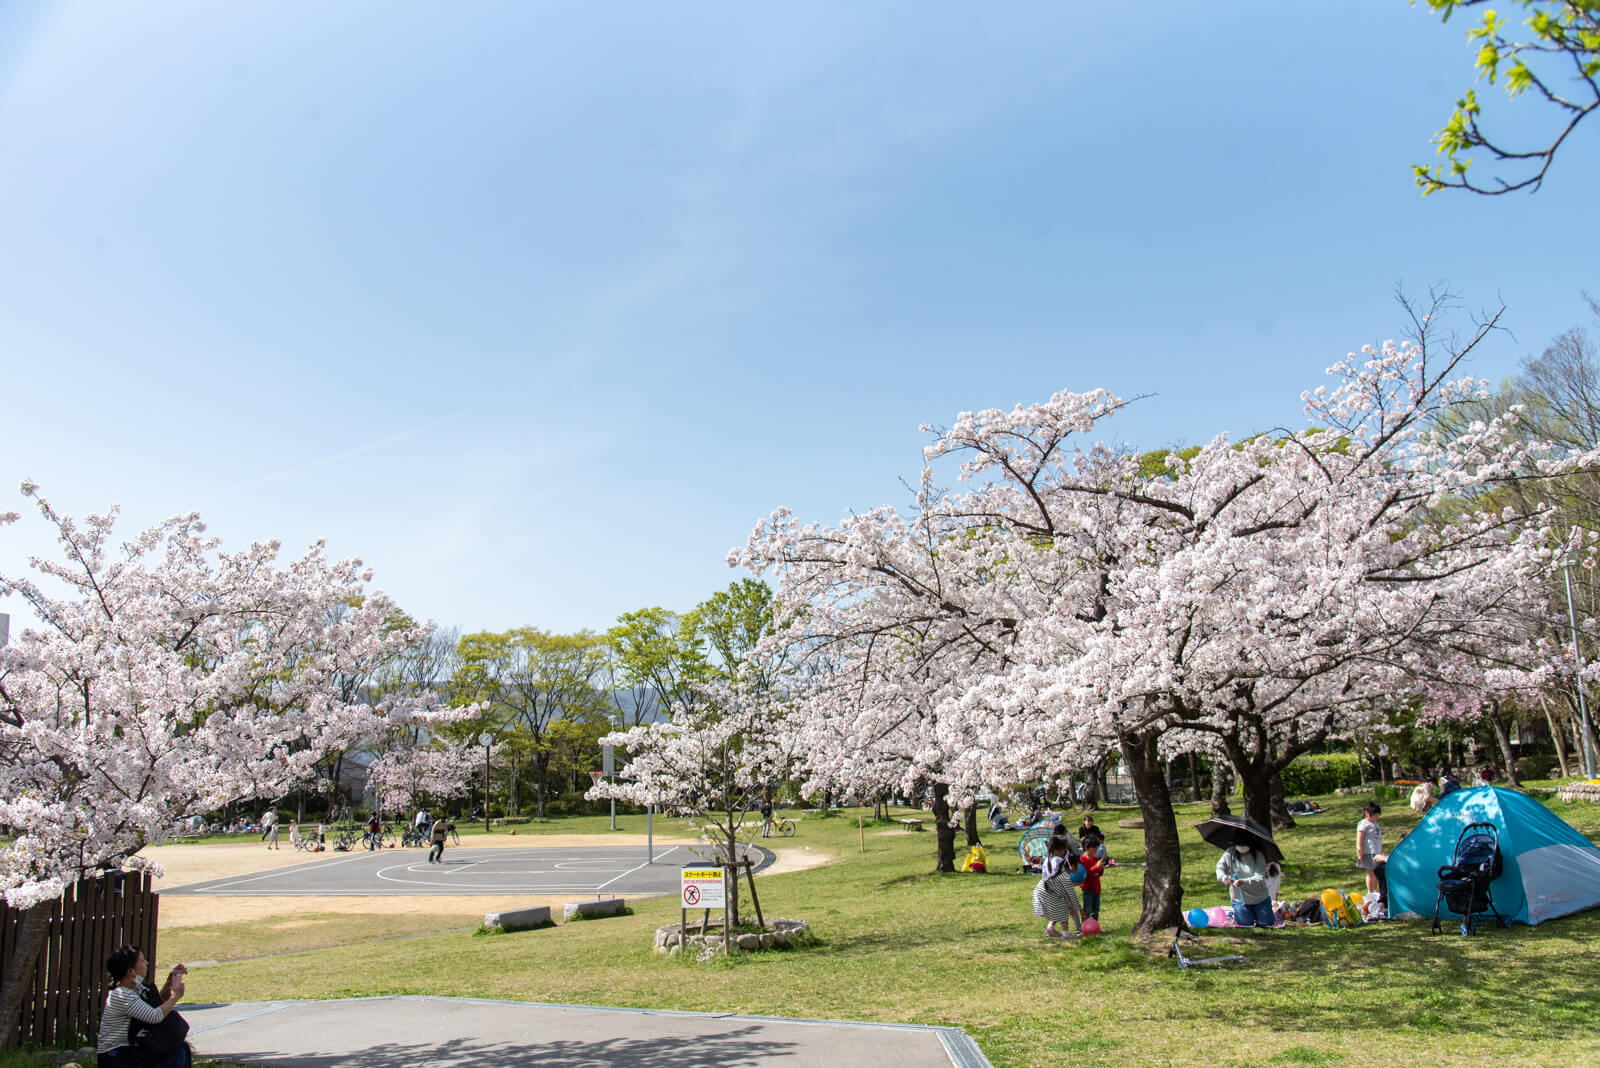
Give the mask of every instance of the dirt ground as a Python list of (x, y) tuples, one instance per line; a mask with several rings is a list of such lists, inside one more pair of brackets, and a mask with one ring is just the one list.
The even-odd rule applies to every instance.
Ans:
[[(161, 926), (177, 928), (262, 920), (288, 919), (308, 911), (371, 915), (406, 915), (423, 911), (459, 921), (462, 927), (480, 923), (485, 913), (537, 905), (559, 906), (567, 901), (585, 900), (591, 895), (572, 895), (460, 896), (332, 896), (310, 903), (303, 897), (163, 896), (160, 906)], [(141, 855), (163, 866), (166, 874), (155, 882), (157, 891), (206, 880), (253, 873), (326, 860), (330, 854), (295, 852), (285, 843), (275, 852), (256, 842), (156, 846), (144, 850)], [(472, 839), (461, 848), (555, 848), (646, 844), (644, 835), (597, 835), (490, 836)], [(778, 860), (761, 875), (802, 870), (827, 863), (833, 857), (805, 846), (773, 847)], [(694, 845), (692, 839), (655, 837), (657, 846)]]

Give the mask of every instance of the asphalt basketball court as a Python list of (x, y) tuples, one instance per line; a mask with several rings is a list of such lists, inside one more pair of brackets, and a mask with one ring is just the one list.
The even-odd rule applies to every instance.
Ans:
[[(492, 848), (446, 848), (441, 863), (428, 863), (426, 849), (410, 848), (330, 854), (327, 858), (269, 871), (230, 876), (161, 889), (164, 895), (251, 896), (419, 896), (608, 894), (634, 896), (679, 893), (681, 867), (709, 864), (713, 852), (709, 845), (658, 845), (647, 854), (646, 846)], [(770, 851), (746, 846), (758, 873), (776, 859)]]

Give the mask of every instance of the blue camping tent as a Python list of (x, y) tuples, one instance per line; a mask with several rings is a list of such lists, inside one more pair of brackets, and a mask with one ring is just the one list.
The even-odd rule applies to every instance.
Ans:
[(1386, 872), (1392, 916), (1408, 911), (1432, 917), (1437, 897), (1438, 868), (1451, 862), (1460, 831), (1469, 823), (1486, 822), (1496, 826), (1504, 865), (1502, 875), (1489, 886), (1497, 909), (1506, 919), (1532, 925), (1600, 905), (1600, 848), (1537, 801), (1519, 792), (1488, 786), (1458, 790), (1442, 797), (1418, 826), (1390, 851)]

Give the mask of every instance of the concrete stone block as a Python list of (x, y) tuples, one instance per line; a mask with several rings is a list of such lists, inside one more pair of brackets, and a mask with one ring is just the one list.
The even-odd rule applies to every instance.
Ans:
[(539, 927), (552, 922), (550, 906), (533, 906), (525, 908), (485, 914), (484, 926), (503, 928), (508, 931), (525, 930)]
[(563, 920), (570, 920), (577, 916), (593, 917), (614, 916), (618, 914), (625, 903), (622, 899), (615, 898), (607, 900), (601, 900), (565, 903), (563, 910)]

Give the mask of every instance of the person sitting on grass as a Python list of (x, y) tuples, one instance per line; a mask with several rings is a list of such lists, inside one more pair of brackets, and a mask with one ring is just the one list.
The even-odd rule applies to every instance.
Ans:
[(988, 818), (991, 824), (991, 831), (1005, 831), (1011, 829), (1006, 813), (1004, 805), (1000, 798), (996, 797), (988, 810)]

